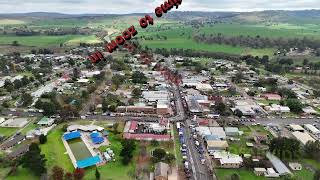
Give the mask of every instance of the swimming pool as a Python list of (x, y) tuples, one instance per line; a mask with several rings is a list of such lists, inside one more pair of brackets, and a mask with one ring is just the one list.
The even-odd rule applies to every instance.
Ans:
[(92, 157), (92, 155), (81, 138), (77, 138), (79, 139), (75, 139), (68, 141), (68, 144), (77, 161)]

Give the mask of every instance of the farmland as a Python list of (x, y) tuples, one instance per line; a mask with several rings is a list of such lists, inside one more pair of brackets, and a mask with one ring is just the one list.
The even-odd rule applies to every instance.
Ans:
[(320, 32), (318, 29), (318, 25), (314, 25), (310, 24), (311, 25), (302, 26), (286, 24), (280, 24), (271, 26), (256, 24), (218, 24), (211, 26), (212, 27), (207, 26), (200, 29), (200, 33), (209, 34), (216, 34), (220, 33), (229, 36), (257, 36), (273, 38), (285, 37), (288, 38), (301, 38), (305, 36), (307, 37), (320, 38)]
[(45, 47), (58, 46), (62, 43), (66, 43), (69, 45), (75, 45), (75, 43), (86, 42), (95, 42), (96, 40), (94, 36), (90, 36), (72, 35), (65, 35), (63, 36), (14, 36), (0, 36), (0, 45), (5, 45), (12, 44), (13, 41), (18, 41), (19, 44), (23, 46)]

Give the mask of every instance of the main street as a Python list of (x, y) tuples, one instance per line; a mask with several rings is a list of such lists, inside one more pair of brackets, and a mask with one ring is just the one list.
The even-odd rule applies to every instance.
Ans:
[[(192, 179), (197, 180), (209, 180), (216, 179), (215, 175), (210, 175), (209, 168), (208, 170), (207, 166), (202, 164), (201, 162), (200, 155), (192, 138), (192, 134), (190, 130), (189, 125), (191, 125), (191, 123), (190, 119), (187, 119), (187, 115), (186, 114), (182, 103), (182, 99), (180, 94), (179, 89), (176, 85), (172, 85), (173, 89), (174, 98), (176, 103), (177, 116), (174, 117), (176, 121), (184, 121), (185, 125), (185, 138), (188, 151), (188, 159), (192, 168), (191, 168), (193, 173), (192, 175)], [(207, 159), (208, 162), (211, 159)]]

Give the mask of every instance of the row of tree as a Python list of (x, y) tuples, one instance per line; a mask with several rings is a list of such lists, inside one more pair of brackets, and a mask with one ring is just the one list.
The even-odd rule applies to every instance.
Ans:
[(285, 49), (288, 51), (292, 48), (298, 48), (299, 52), (307, 48), (308, 47), (314, 49), (316, 49), (320, 47), (320, 40), (316, 39), (306, 38), (308, 37), (300, 38), (295, 38), (291, 39), (285, 38), (279, 37), (281, 38), (271, 38), (258, 36), (252, 37), (254, 36), (242, 36), (244, 35), (236, 36), (226, 36), (220, 33), (216, 35), (213, 34), (209, 35), (202, 34), (194, 36), (194, 38), (197, 42), (201, 43), (214, 44), (225, 44), (235, 46), (242, 46), (261, 49), (259, 48), (272, 48)]

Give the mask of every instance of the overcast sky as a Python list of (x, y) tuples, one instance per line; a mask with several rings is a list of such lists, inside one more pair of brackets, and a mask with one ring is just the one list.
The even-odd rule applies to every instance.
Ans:
[[(69, 14), (96, 13), (94, 14), (109, 14), (114, 13), (119, 14), (126, 13), (149, 12), (153, 12), (155, 7), (156, 7), (165, 1), (163, 0), (0, 0), (0, 13), (12, 13), (35, 12), (57, 12)], [(184, 0), (179, 10), (182, 11), (249, 11), (272, 10), (290, 10), (313, 9), (320, 9), (320, 4), (319, 0)]]

